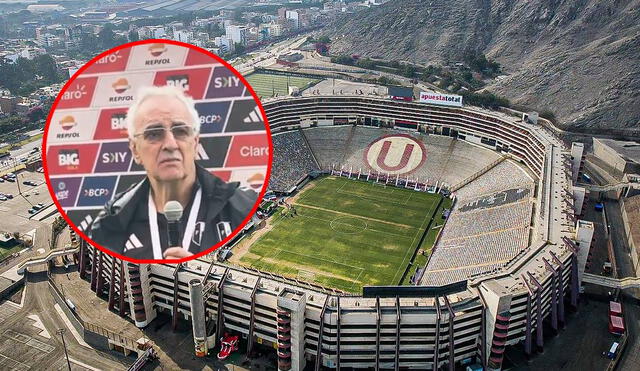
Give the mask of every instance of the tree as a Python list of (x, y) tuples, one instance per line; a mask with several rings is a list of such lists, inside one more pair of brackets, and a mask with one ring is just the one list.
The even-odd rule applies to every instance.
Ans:
[(235, 51), (236, 55), (240, 55), (244, 54), (246, 48), (245, 47), (245, 46), (240, 43), (236, 43), (234, 44), (235, 48)]
[(136, 30), (132, 30), (128, 33), (128, 37), (129, 41), (133, 42), (134, 41), (138, 41), (139, 39), (139, 35), (137, 31)]

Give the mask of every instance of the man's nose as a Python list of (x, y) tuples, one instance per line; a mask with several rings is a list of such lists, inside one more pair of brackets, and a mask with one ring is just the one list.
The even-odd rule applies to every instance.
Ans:
[(166, 130), (163, 142), (163, 148), (169, 150), (179, 149), (178, 148), (178, 143), (171, 130)]

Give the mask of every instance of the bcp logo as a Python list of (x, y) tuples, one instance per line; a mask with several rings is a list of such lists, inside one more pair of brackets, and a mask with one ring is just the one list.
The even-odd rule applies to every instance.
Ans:
[(78, 206), (103, 206), (111, 197), (115, 188), (115, 184), (118, 176), (109, 176), (107, 177), (85, 177), (80, 194), (78, 198)]
[(89, 78), (78, 78), (74, 80), (62, 94), (59, 99), (57, 108), (76, 108), (87, 107), (90, 105), (97, 80), (97, 77), (91, 77)]
[(176, 87), (181, 89), (184, 91), (189, 90), (189, 75), (185, 74), (180, 74), (182, 75), (172, 75), (167, 77), (166, 79), (166, 83), (169, 87), (170, 86)]
[(219, 66), (214, 69), (208, 91), (207, 90), (206, 98), (236, 97), (241, 97), (245, 89), (245, 87), (241, 80), (234, 73), (224, 66)]
[(126, 116), (127, 108), (116, 108), (114, 109), (102, 109), (99, 116), (96, 130), (94, 135), (94, 139), (125, 139), (128, 135), (127, 131)]
[(395, 134), (381, 137), (372, 142), (367, 149), (364, 155), (365, 161), (371, 169), (377, 172), (395, 175), (400, 175), (407, 174), (422, 166), (426, 159), (426, 151), (423, 144), (418, 140), (408, 135), (402, 134)]
[(218, 133), (222, 132), (227, 118), (231, 101), (226, 101), (224, 102), (218, 102), (196, 103), (196, 109), (199, 114), (201, 126), (200, 131), (203, 133)]
[(108, 142), (102, 144), (97, 163), (95, 168), (95, 172), (127, 172), (131, 161), (131, 154), (127, 142)]
[(58, 153), (58, 165), (61, 167), (65, 167), (70, 170), (73, 170), (78, 168), (80, 164), (80, 156), (78, 150), (68, 149), (70, 150), (60, 150)]

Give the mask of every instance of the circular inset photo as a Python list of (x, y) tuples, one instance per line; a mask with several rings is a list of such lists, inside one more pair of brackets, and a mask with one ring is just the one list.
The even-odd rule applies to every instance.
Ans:
[(82, 67), (61, 90), (48, 117), (43, 140), (43, 161), (48, 188), (57, 207), (72, 228), (87, 241), (109, 255), (135, 263), (174, 263), (193, 259), (211, 252), (237, 236), (252, 220), (267, 187), (272, 161), (272, 143), (267, 119), (258, 97), (241, 74), (219, 57), (195, 46), (175, 41), (155, 39), (125, 44), (101, 54)]

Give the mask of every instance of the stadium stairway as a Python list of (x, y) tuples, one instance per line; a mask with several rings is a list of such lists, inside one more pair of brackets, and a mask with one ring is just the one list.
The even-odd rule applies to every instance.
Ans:
[(299, 130), (304, 140), (304, 141), (309, 149), (309, 151), (317, 167), (321, 170), (326, 170), (321, 167), (313, 148), (310, 143), (306, 135), (304, 130), (300, 129)]
[(351, 152), (350, 148), (351, 146), (352, 140), (355, 134), (356, 126), (354, 125), (350, 129), (347, 139), (346, 143), (342, 157), (341, 164), (345, 164), (345, 163), (347, 159), (347, 154)]
[(457, 139), (452, 139), (450, 142), (440, 167), (439, 171), (435, 173), (437, 177), (438, 175), (437, 181), (441, 182), (443, 181), (442, 174), (446, 174), (446, 170), (449, 166), (450, 161), (452, 157), (453, 152), (454, 152), (457, 141)]
[(488, 165), (459, 183), (455, 185), (451, 188), (451, 192), (454, 192), (458, 190), (467, 185), (473, 181), (477, 179), (499, 164), (507, 159), (507, 156), (502, 156)]

